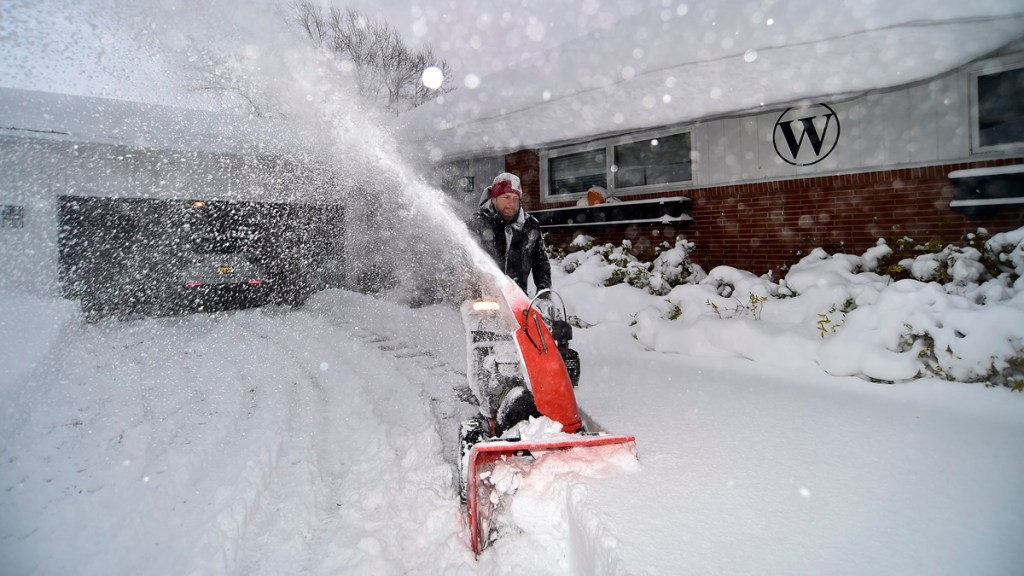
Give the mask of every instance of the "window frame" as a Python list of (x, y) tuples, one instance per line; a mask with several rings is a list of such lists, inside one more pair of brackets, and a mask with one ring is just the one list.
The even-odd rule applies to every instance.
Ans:
[[(695, 183), (697, 164), (694, 160), (694, 152), (696, 148), (693, 124), (632, 133), (580, 143), (572, 145), (542, 150), (540, 154), (540, 183), (542, 203), (566, 202), (575, 201), (586, 195), (586, 191), (570, 194), (552, 195), (549, 188), (550, 172), (550, 159), (582, 152), (601, 150), (605, 151), (605, 171), (606, 189), (609, 195), (653, 193), (678, 190), (693, 187)], [(620, 187), (614, 185), (615, 148), (624, 144), (630, 144), (652, 139), (684, 134), (688, 134), (690, 149), (690, 179), (660, 184)]]
[(984, 146), (981, 143), (979, 96), (979, 78), (981, 77), (1024, 68), (1024, 54), (1016, 54), (1010, 56), (998, 57), (978, 64), (969, 71), (970, 132), (971, 154), (982, 154), (996, 152), (1018, 152), (1024, 150), (1024, 140), (1015, 142)]

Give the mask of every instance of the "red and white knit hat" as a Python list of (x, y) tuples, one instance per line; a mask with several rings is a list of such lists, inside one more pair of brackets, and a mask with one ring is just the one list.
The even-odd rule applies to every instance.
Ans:
[(520, 178), (513, 174), (505, 172), (496, 176), (491, 186), (489, 195), (492, 199), (508, 193), (512, 193), (521, 197), (522, 193)]

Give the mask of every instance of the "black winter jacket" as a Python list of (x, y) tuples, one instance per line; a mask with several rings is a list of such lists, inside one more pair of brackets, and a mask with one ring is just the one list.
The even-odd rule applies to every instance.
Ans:
[[(485, 251), (494, 259), (505, 274), (511, 278), (526, 292), (530, 273), (534, 275), (534, 283), (538, 291), (551, 287), (551, 273), (538, 220), (521, 209), (516, 220), (506, 224), (500, 214), (495, 211), (491, 202), (486, 202), (466, 223), (467, 227)], [(506, 228), (511, 229), (511, 243), (506, 243)]]

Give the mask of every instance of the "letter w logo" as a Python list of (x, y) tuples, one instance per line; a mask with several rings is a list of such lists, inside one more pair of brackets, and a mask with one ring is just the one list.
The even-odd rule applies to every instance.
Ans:
[[(820, 104), (807, 109), (787, 109), (778, 119), (775, 126), (774, 143), (777, 154), (788, 163), (800, 166), (811, 165), (821, 161), (832, 152), (839, 138), (839, 122), (836, 113), (826, 105)], [(810, 143), (810, 151), (802, 150), (805, 139)], [(798, 113), (809, 114), (796, 117)], [(799, 122), (799, 129), (793, 126)]]

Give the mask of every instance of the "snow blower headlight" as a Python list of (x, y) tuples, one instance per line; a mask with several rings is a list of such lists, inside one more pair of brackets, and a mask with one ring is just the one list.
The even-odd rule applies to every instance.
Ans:
[(491, 300), (478, 300), (473, 303), (473, 312), (495, 312), (499, 310), (499, 306), (498, 302)]

